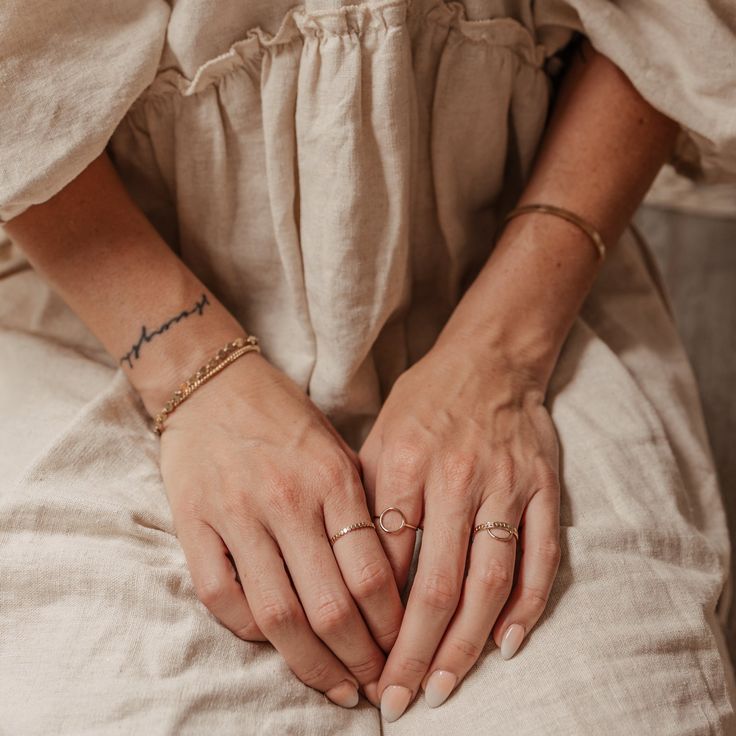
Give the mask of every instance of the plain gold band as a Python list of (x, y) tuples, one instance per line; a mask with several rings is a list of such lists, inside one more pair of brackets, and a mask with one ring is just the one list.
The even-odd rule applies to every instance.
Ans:
[(535, 203), (521, 206), (511, 210), (504, 218), (504, 223), (519, 215), (534, 212), (538, 212), (555, 215), (567, 220), (581, 228), (590, 238), (596, 250), (597, 254), (599, 260), (603, 260), (606, 254), (606, 246), (598, 230), (585, 220), (576, 214), (568, 210), (553, 205), (541, 204)]

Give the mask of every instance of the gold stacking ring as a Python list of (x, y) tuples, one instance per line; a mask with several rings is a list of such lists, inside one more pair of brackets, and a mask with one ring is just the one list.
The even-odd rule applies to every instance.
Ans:
[[(490, 536), (502, 541), (508, 541), (514, 536), (518, 542), (519, 537), (517, 528), (505, 522), (494, 521), (492, 522), (484, 522), (474, 527), (473, 532), (474, 534), (480, 531), (486, 530)], [(504, 532), (502, 536), (498, 536), (493, 530), (500, 529)]]
[[(374, 519), (378, 519), (380, 528), (385, 532), (389, 534), (393, 534), (398, 533), (405, 528), (408, 528), (414, 530), (421, 530), (421, 527), (415, 526), (407, 522), (405, 516), (401, 510), (396, 507), (388, 507), (379, 516), (375, 516)], [(401, 518), (401, 523), (397, 528), (391, 529), (385, 525), (384, 520), (385, 515), (392, 511), (393, 511), (399, 514)]]
[(330, 543), (334, 545), (335, 541), (353, 531), (366, 528), (371, 528), (375, 529), (374, 523), (370, 521), (362, 521), (348, 526), (341, 529), (330, 537)]

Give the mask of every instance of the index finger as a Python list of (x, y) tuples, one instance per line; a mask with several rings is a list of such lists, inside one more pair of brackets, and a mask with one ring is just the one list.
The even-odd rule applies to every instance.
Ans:
[(416, 694), (456, 608), (460, 597), (472, 519), (468, 510), (437, 498), (434, 503), (426, 504), (424, 528), (417, 569), (400, 632), (380, 678), (378, 690), (381, 700), (381, 715), (390, 722), (399, 718)]

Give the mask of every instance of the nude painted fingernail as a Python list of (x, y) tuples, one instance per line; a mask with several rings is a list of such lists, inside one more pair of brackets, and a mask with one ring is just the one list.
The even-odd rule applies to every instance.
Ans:
[(396, 721), (405, 711), (411, 699), (412, 693), (408, 688), (402, 686), (392, 685), (384, 689), (381, 699), (381, 713), (384, 719), (388, 722)]
[(429, 678), (425, 690), (425, 699), (428, 705), (433, 708), (440, 706), (448, 697), (457, 683), (457, 677), (453, 673), (442, 670), (436, 670)]
[(380, 702), (378, 698), (378, 682), (376, 681), (364, 686), (363, 689), (367, 699), (375, 706), (379, 708)]
[(524, 637), (524, 627), (517, 623), (514, 623), (507, 628), (505, 633), (502, 638), (501, 645), (501, 655), (503, 659), (508, 660), (516, 653)]
[(345, 708), (353, 708), (358, 704), (359, 700), (358, 689), (350, 682), (346, 680), (327, 691), (325, 695), (334, 703)]

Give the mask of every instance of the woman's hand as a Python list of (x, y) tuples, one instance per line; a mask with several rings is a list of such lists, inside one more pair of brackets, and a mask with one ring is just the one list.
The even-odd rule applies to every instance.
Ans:
[(358, 703), (357, 684), (377, 706), (376, 686), (388, 652), (398, 632), (403, 610), (393, 575), (374, 529), (359, 529), (338, 539), (332, 549), (328, 537), (352, 523), (370, 520), (356, 455), (299, 387), (257, 352), (241, 357), (189, 397), (168, 418), (161, 439), (161, 469), (176, 528), (200, 600), (230, 630), (243, 640), (269, 640), (304, 684), (326, 693), (333, 701), (348, 708)]
[[(423, 685), (429, 705), (438, 706), (460, 682), (478, 658), (490, 633), (507, 659), (543, 614), (560, 560), (559, 519), (558, 444), (552, 421), (543, 403), (543, 391), (532, 379), (499, 356), (490, 357), (466, 340), (443, 340), (397, 379), (359, 453), (370, 508), (376, 516), (388, 507), (398, 507), (409, 523), (424, 528), (417, 570), (398, 638), (379, 681), (382, 714), (389, 722), (399, 717)], [(395, 534), (378, 531), (400, 588), (406, 583), (416, 533), (406, 528)], [(520, 540), (500, 541), (482, 530), (471, 539), (472, 527), (486, 521), (503, 521), (519, 527)], [(400, 517), (393, 511), (385, 516), (386, 528), (397, 528)], [(514, 580), (515, 560), (519, 560), (518, 579)], [(465, 575), (468, 547), (471, 559)]]

